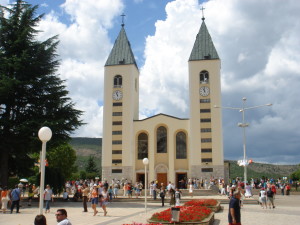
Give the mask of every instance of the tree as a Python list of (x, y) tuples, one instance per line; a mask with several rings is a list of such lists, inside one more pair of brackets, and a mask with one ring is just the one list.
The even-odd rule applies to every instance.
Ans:
[[(296, 170), (298, 171), (293, 172), (290, 176), (292, 180), (296, 181), (300, 180), (300, 169)], [(299, 165), (300, 167), (300, 164)]]
[(47, 153), (47, 158), (49, 166), (49, 168), (56, 168), (60, 173), (64, 179), (68, 179), (71, 177), (72, 173), (77, 171), (77, 167), (75, 165), (76, 157), (76, 153), (74, 149), (68, 144), (63, 144), (55, 148), (51, 149)]
[(89, 158), (87, 162), (87, 164), (85, 168), (87, 173), (98, 173), (99, 170), (98, 169), (96, 166), (96, 164), (94, 160), (94, 156), (89, 156)]
[(41, 149), (41, 143), (37, 136), (37, 132), (42, 126), (46, 126), (50, 127), (53, 133), (53, 138), (46, 144), (50, 147), (54, 147), (68, 141), (71, 133), (84, 123), (79, 119), (83, 112), (75, 109), (74, 104), (68, 96), (68, 92), (62, 81), (56, 74), (59, 63), (57, 59), (56, 50), (58, 44), (57, 35), (41, 42), (36, 40), (36, 35), (39, 31), (35, 29), (43, 15), (35, 16), (38, 6), (32, 6), (19, 0), (9, 8), (1, 6), (0, 10), (8, 13), (0, 13), (0, 144), (0, 168), (1, 174), (0, 181), (3, 185), (7, 184), (9, 175), (28, 175), (29, 169), (27, 163), (33, 164), (29, 156), (30, 153), (37, 152)]

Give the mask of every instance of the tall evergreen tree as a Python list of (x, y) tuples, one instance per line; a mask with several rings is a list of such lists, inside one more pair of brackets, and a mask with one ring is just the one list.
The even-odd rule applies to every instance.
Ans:
[(56, 73), (59, 63), (57, 58), (56, 49), (58, 44), (57, 35), (41, 42), (36, 40), (36, 36), (39, 31), (36, 28), (43, 15), (36, 16), (37, 6), (32, 6), (20, 0), (18, 0), (10, 7), (6, 7), (0, 6), (1, 11), (7, 13), (0, 13), (0, 144), (0, 169), (1, 183), (6, 186), (9, 175), (26, 175), (26, 173), (33, 163), (30, 159), (29, 154), (33, 152), (38, 152), (41, 148), (41, 144), (37, 136), (37, 132), (42, 126), (46, 126), (50, 127), (53, 133), (52, 140), (47, 144), (54, 147), (69, 140), (69, 135), (82, 124), (80, 117), (83, 112), (75, 109), (74, 104), (69, 97), (64, 82), (58, 77)]
[(88, 160), (85, 168), (86, 172), (91, 173), (97, 172), (99, 171), (97, 167), (96, 168), (95, 158), (93, 156), (89, 156), (89, 159)]

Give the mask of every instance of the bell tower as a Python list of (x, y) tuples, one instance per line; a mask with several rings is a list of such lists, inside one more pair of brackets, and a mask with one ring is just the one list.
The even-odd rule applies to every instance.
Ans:
[(134, 149), (133, 142), (134, 138), (133, 129), (133, 120), (138, 120), (139, 84), (139, 71), (129, 42), (124, 27), (124, 23), (122, 23), (122, 27), (106, 62), (104, 72), (104, 97), (103, 120), (103, 132), (102, 155), (102, 179), (116, 178), (118, 179), (133, 177), (133, 161)]
[(201, 26), (196, 38), (189, 60), (189, 85), (190, 107), (190, 162), (189, 177), (203, 177), (210, 178), (210, 176), (220, 177), (224, 177), (223, 141), (222, 138), (222, 119), (221, 110), (215, 110), (213, 105), (221, 105), (221, 89), (220, 74), (221, 62), (205, 23), (205, 19), (203, 16)]

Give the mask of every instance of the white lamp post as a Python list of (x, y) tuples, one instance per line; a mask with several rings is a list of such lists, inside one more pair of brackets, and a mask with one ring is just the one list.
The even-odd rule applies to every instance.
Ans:
[(50, 128), (46, 127), (43, 127), (39, 130), (38, 135), (39, 138), (42, 142), (42, 152), (40, 162), (40, 169), (41, 173), (40, 178), (40, 190), (39, 209), (39, 214), (43, 214), (43, 195), (44, 189), (45, 171), (45, 164), (46, 146), (46, 142), (50, 140), (52, 136), (52, 132)]
[(249, 109), (258, 108), (266, 106), (272, 106), (272, 104), (270, 103), (262, 105), (254, 106), (245, 108), (245, 103), (247, 99), (248, 98), (244, 97), (242, 98), (243, 102), (243, 108), (229, 107), (213, 106), (216, 108), (222, 108), (227, 109), (240, 110), (238, 111), (242, 112), (242, 123), (238, 123), (238, 126), (243, 128), (243, 154), (244, 152), (243, 160), (239, 160), (239, 164), (240, 166), (244, 166), (244, 185), (246, 185), (247, 181), (247, 166), (249, 165), (249, 161), (247, 160), (246, 153), (246, 133), (245, 128), (249, 126), (249, 123), (245, 123), (245, 111)]
[(143, 161), (144, 166), (145, 164), (145, 214), (147, 214), (147, 165), (149, 164), (149, 160), (148, 158), (144, 158)]

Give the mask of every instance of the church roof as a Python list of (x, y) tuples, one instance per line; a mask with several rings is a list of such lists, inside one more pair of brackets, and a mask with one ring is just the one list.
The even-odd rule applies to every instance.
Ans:
[(121, 65), (135, 64), (137, 68), (137, 65), (129, 42), (123, 25), (116, 40), (108, 58), (104, 66)]
[(160, 114), (157, 114), (147, 118), (139, 120), (133, 120), (136, 122), (148, 120), (156, 117), (166, 116), (167, 117), (178, 120), (190, 120), (186, 118), (180, 118), (173, 116), (162, 113), (158, 113)]
[(219, 59), (218, 53), (217, 52), (215, 48), (212, 40), (210, 35), (208, 31), (203, 17), (203, 21), (202, 23), (199, 31), (196, 37), (196, 41), (195, 42), (190, 56), (189, 61), (201, 60), (218, 59)]

